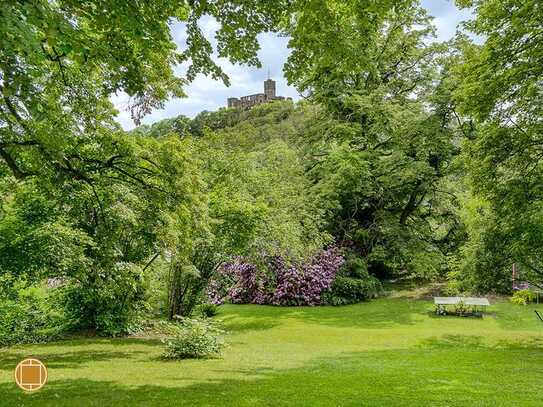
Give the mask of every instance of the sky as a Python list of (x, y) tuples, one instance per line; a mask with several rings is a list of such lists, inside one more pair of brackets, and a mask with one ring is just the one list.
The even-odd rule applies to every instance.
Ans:
[[(229, 77), (231, 84), (229, 88), (220, 81), (216, 81), (211, 78), (200, 75), (189, 85), (185, 89), (187, 98), (175, 98), (168, 101), (162, 109), (156, 109), (143, 119), (141, 123), (150, 124), (164, 119), (182, 115), (193, 117), (203, 110), (213, 111), (225, 106), (227, 97), (236, 97), (263, 92), (263, 82), (269, 74), (276, 82), (277, 95), (291, 97), (295, 100), (299, 99), (296, 89), (288, 85), (283, 77), (282, 68), (289, 54), (287, 46), (288, 38), (281, 37), (271, 33), (265, 33), (258, 36), (260, 48), (258, 55), (262, 65), (260, 69), (243, 65), (233, 65), (227, 60), (215, 57), (215, 60)], [(471, 15), (470, 10), (459, 10), (454, 4), (454, 0), (422, 0), (422, 4), (434, 18), (434, 23), (437, 29), (438, 41), (448, 40), (453, 37), (460, 22), (469, 19)], [(111, 99), (119, 112), (117, 120), (126, 131), (135, 127), (127, 110), (128, 98), (127, 94), (118, 94)], [(184, 25), (179, 22), (171, 26), (174, 40), (179, 47), (183, 50), (186, 37), (186, 31)], [(208, 39), (213, 43), (214, 34), (218, 27), (217, 22), (211, 18), (206, 18), (201, 21), (201, 28)], [(178, 74), (182, 75), (187, 66), (180, 66), (175, 69)]]

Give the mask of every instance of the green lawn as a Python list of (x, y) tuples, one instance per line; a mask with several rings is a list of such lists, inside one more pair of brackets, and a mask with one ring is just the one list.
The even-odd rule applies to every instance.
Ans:
[[(159, 357), (163, 346), (157, 341), (134, 339), (81, 339), (45, 345), (21, 346), (2, 351), (0, 358), (0, 405), (98, 405), (102, 406), (137, 405), (233, 405), (238, 406), (275, 405), (368, 405), (437, 406), (442, 405), (479, 406), (543, 405), (543, 323), (537, 320), (533, 310), (536, 306), (514, 306), (504, 302), (493, 305), (485, 319), (432, 316), (430, 302), (403, 298), (389, 298), (346, 307), (282, 308), (262, 306), (222, 306), (220, 317), (229, 333), (229, 346), (220, 360), (161, 361)], [(19, 359), (31, 355), (40, 358), (49, 368), (49, 380), (46, 386), (35, 394), (23, 394), (14, 384), (13, 371)]]

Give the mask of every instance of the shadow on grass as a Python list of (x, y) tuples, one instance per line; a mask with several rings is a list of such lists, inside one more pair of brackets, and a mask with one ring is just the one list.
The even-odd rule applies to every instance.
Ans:
[[(133, 339), (128, 338), (108, 339), (90, 339), (86, 338), (79, 340), (60, 341), (46, 344), (28, 345), (29, 349), (23, 350), (18, 347), (11, 349), (4, 348), (4, 351), (0, 352), (0, 370), (12, 371), (20, 361), (28, 357), (34, 357), (40, 359), (49, 368), (76, 368), (83, 364), (99, 361), (108, 361), (118, 359), (133, 359), (143, 355), (148, 355), (148, 351), (131, 349), (115, 351), (92, 348), (85, 349), (86, 346), (103, 345), (118, 347), (124, 347), (136, 344), (149, 346), (155, 349), (155, 346), (160, 344), (160, 341), (155, 340)], [(54, 349), (59, 347), (63, 347), (60, 353)], [(69, 350), (73, 347), (73, 351)]]
[(427, 338), (421, 341), (418, 345), (419, 348), (432, 349), (444, 349), (465, 348), (470, 349), (479, 348), (489, 348), (484, 342), (484, 338), (480, 336), (448, 334), (449, 335), (438, 336)]
[(241, 333), (247, 331), (256, 331), (267, 330), (272, 328), (280, 324), (280, 320), (269, 317), (262, 317), (256, 316), (248, 318), (241, 318), (237, 315), (231, 314), (221, 319), (225, 327), (229, 333)]
[(489, 342), (482, 336), (454, 334), (448, 334), (446, 335), (433, 337), (424, 339), (418, 344), (418, 348), (431, 349), (465, 349), (508, 350), (526, 350), (539, 351), (543, 350), (543, 338), (536, 336), (530, 336), (520, 339), (509, 340), (505, 339)]
[(0, 384), (0, 405), (59, 406), (87, 405), (117, 406), (141, 406), (206, 405), (232, 406), (285, 405), (415, 405), (419, 406), (442, 405), (507, 405), (512, 400), (519, 400), (518, 389), (522, 389), (523, 405), (540, 405), (543, 399), (540, 389), (543, 373), (542, 369), (525, 370), (530, 363), (537, 366), (543, 362), (541, 352), (534, 357), (533, 351), (540, 348), (519, 348), (517, 352), (500, 352), (484, 347), (476, 337), (445, 336), (434, 347), (430, 341), (424, 349), (417, 348), (359, 352), (313, 360), (302, 366), (290, 369), (261, 368), (209, 370), (217, 376), (196, 377), (199, 370), (187, 370), (179, 366), (176, 375), (172, 375), (171, 364), (165, 364), (164, 377), (177, 377), (168, 383), (148, 383), (138, 386), (122, 385), (124, 376), (115, 381), (76, 379), (53, 380), (35, 394), (24, 394), (12, 383)]
[(0, 370), (4, 370), (13, 371), (18, 363), (22, 360), (29, 357), (34, 357), (39, 359), (49, 368), (76, 368), (81, 365), (87, 363), (101, 361), (112, 361), (116, 359), (126, 359), (135, 358), (139, 355), (147, 353), (143, 351), (132, 351), (122, 352), (100, 351), (89, 350), (64, 353), (26, 352), (19, 352), (0, 355)]
[(486, 316), (486, 318), (491, 317), (495, 317), (495, 313), (487, 311), (481, 314), (474, 314), (462, 315), (456, 314), (452, 312), (444, 315), (440, 314), (436, 314), (434, 309), (429, 310), (424, 314), (431, 319), (440, 320), (483, 320)]

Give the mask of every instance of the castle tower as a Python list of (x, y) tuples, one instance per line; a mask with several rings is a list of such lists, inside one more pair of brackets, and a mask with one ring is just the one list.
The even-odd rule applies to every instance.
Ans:
[(267, 100), (271, 100), (275, 99), (276, 95), (276, 82), (270, 79), (267, 79), (264, 83), (264, 93)]
[(234, 97), (231, 97), (227, 99), (227, 106), (230, 107), (236, 107), (238, 106), (240, 102), (238, 98)]

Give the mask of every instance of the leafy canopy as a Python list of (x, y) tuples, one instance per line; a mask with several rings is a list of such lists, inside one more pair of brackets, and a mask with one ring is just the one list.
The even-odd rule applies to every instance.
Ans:
[[(457, 68), (460, 85), (454, 94), (462, 113), (476, 118), (477, 129), (476, 136), (465, 145), (465, 156), (471, 189), (474, 194), (490, 205), (489, 209), (496, 223), (487, 227), (489, 236), (495, 230), (500, 238), (492, 239), (496, 244), (489, 246), (488, 250), (500, 252), (507, 260), (505, 264), (520, 263), (529, 276), (534, 274), (539, 282), (543, 276), (541, 257), (543, 253), (542, 195), (543, 175), (542, 156), (543, 140), (543, 86), (541, 79), (543, 68), (541, 62), (543, 55), (543, 8), (538, 1), (507, 0), (503, 1), (480, 0), (459, 2), (463, 5), (475, 7), (477, 18), (465, 25), (475, 33), (485, 39), (482, 45), (465, 45), (463, 61)], [(494, 267), (504, 267), (498, 263)]]

